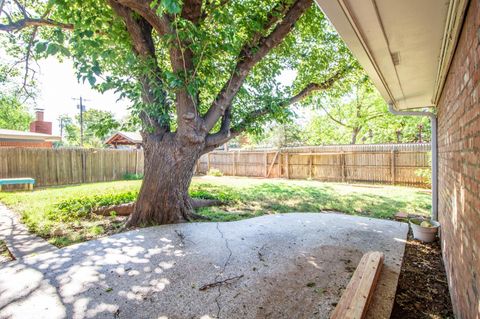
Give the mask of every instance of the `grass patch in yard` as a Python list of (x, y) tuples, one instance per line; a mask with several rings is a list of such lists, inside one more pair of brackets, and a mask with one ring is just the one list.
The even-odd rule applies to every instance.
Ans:
[[(324, 183), (315, 181), (273, 180), (267, 181), (259, 179), (227, 178), (221, 178), (208, 177), (199, 179), (203, 182), (198, 182), (193, 185), (201, 188), (204, 193), (212, 193), (221, 191), (223, 197), (231, 199), (227, 206), (200, 209), (199, 213), (206, 216), (211, 217), (218, 221), (230, 221), (267, 214), (298, 212), (309, 212), (336, 211), (350, 214), (381, 218), (392, 219), (397, 211), (405, 211), (414, 214), (429, 216), (431, 206), (431, 198), (429, 193), (423, 189), (395, 186), (361, 185), (334, 183)], [(246, 183), (241, 183), (242, 180), (250, 180)]]
[[(271, 180), (206, 176), (194, 179), (190, 189), (190, 195), (195, 198), (223, 200), (225, 206), (201, 208), (197, 212), (215, 221), (232, 221), (269, 214), (295, 212), (307, 212), (336, 211), (352, 214), (382, 218), (392, 218), (396, 212), (401, 211), (428, 216), (430, 209), (430, 195), (426, 190), (404, 187), (342, 184), (338, 183), (323, 183), (315, 181)], [(130, 202), (135, 199), (140, 187), (141, 181), (120, 181), (40, 189), (31, 192), (0, 192), (1, 201), (22, 215), (22, 219), (30, 230), (47, 239), (54, 245), (63, 246), (95, 238), (120, 231), (125, 218), (113, 215), (108, 217), (94, 215), (89, 212), (92, 208)]]

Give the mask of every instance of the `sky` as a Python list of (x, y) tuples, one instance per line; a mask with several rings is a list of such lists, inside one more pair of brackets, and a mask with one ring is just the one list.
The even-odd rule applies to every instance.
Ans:
[[(83, 83), (77, 81), (72, 61), (68, 59), (61, 62), (53, 57), (39, 61), (40, 71), (37, 79), (38, 83), (38, 97), (36, 103), (36, 107), (44, 109), (44, 115), (45, 121), (49, 121), (53, 123), (53, 135), (60, 135), (59, 123), (57, 119), (63, 114), (67, 114), (72, 117), (78, 114), (78, 100), (80, 96), (85, 100), (84, 104), (87, 109), (98, 109), (112, 112), (117, 119), (121, 120), (129, 114), (128, 107), (130, 103), (127, 99), (118, 100), (118, 95), (111, 92), (101, 93), (92, 89), (87, 81)], [(290, 85), (296, 76), (296, 72), (292, 70), (285, 70), (279, 77), (280, 82), (284, 85)], [(301, 118), (305, 114), (299, 114)]]
[(113, 91), (102, 94), (92, 89), (88, 83), (78, 83), (71, 60), (67, 60), (60, 62), (55, 58), (52, 57), (39, 62), (40, 68), (40, 73), (38, 77), (38, 98), (36, 102), (36, 107), (45, 109), (44, 120), (53, 122), (53, 134), (58, 136), (60, 132), (59, 125), (57, 120), (60, 115), (67, 114), (73, 117), (80, 111), (77, 109), (78, 101), (72, 99), (77, 99), (81, 96), (86, 100), (84, 104), (87, 109), (96, 109), (110, 111), (120, 120), (128, 115), (129, 100), (123, 100), (117, 101), (118, 97)]
[[(128, 108), (131, 103), (127, 99), (118, 100), (118, 95), (110, 91), (103, 94), (91, 88), (88, 82), (82, 83), (77, 81), (72, 61), (67, 59), (61, 62), (53, 57), (38, 61), (40, 69), (37, 78), (38, 87), (37, 96), (35, 107), (44, 109), (44, 115), (45, 121), (49, 121), (53, 123), (52, 127), (54, 135), (59, 135), (60, 131), (58, 119), (60, 115), (67, 114), (72, 118), (79, 113), (78, 104), (80, 95), (84, 100), (87, 109), (98, 109), (112, 112), (117, 119), (121, 120), (130, 114)], [(285, 70), (279, 77), (279, 81), (286, 86), (291, 85), (296, 76), (296, 72), (292, 70)], [(295, 112), (298, 115), (297, 122), (303, 122), (312, 115), (310, 111), (303, 109), (295, 108)]]

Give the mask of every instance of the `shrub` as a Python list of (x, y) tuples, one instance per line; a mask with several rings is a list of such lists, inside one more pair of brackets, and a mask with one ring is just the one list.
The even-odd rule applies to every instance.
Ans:
[[(136, 201), (138, 195), (138, 191), (128, 191), (130, 192), (104, 194), (100, 195), (84, 196), (77, 197), (61, 201), (53, 205), (52, 209), (47, 212), (47, 216), (49, 220), (63, 222), (72, 222), (81, 219), (90, 218), (91, 212), (92, 210), (100, 207), (124, 204)], [(220, 188), (207, 184), (208, 185), (194, 186), (192, 185), (189, 192), (192, 198), (219, 200), (223, 202), (230, 202), (239, 199), (234, 195), (235, 193), (231, 188), (225, 187)], [(111, 216), (115, 216), (117, 214), (111, 214)]]
[(224, 175), (223, 174), (220, 170), (215, 168), (211, 168), (207, 173), (207, 175), (220, 177)]
[(73, 221), (82, 218), (90, 217), (89, 216), (92, 210), (99, 207), (123, 204), (133, 202), (137, 199), (138, 192), (134, 191), (129, 191), (131, 192), (106, 194), (100, 195), (86, 196), (65, 200), (58, 203), (48, 213), (49, 219), (60, 221)]
[(424, 169), (419, 169), (415, 170), (415, 174), (420, 177), (424, 179), (427, 184), (431, 185), (432, 183), (432, 171), (430, 168), (426, 168)]
[(123, 175), (123, 179), (126, 180), (139, 180), (143, 179), (144, 175), (142, 174), (127, 173)]

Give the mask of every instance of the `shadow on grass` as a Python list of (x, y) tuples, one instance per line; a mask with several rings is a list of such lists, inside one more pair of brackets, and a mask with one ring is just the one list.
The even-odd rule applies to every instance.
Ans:
[[(226, 206), (219, 208), (208, 208), (200, 210), (199, 213), (210, 218), (215, 221), (230, 221), (253, 217), (266, 214), (297, 212), (312, 212), (333, 211), (378, 218), (392, 219), (397, 211), (407, 211), (425, 215), (430, 208), (429, 197), (420, 193), (396, 194), (381, 195), (382, 189), (375, 190), (379, 194), (373, 194), (366, 192), (341, 192), (334, 188), (326, 185), (318, 187), (265, 183), (257, 186), (233, 189), (222, 185), (221, 190), (223, 197), (231, 199)], [(214, 194), (218, 191), (219, 186), (209, 184), (201, 185), (202, 191)]]

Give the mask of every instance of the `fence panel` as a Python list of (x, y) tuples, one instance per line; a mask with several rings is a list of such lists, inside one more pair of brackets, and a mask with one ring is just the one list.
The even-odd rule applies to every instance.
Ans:
[(267, 149), (249, 150), (215, 151), (201, 157), (197, 165), (196, 174), (204, 174), (213, 168), (220, 170), (224, 175), (276, 178), (311, 179), (327, 181), (362, 182), (419, 186), (425, 187), (429, 185), (426, 179), (418, 175), (419, 169), (429, 169), (430, 144), (380, 144), (378, 145), (351, 145), (308, 147), (285, 148), (278, 150)]
[(37, 186), (48, 186), (74, 184), (119, 180), (123, 178), (125, 174), (143, 174), (143, 151), (139, 150), (82, 149), (66, 149), (30, 148), (0, 148), (0, 178), (7, 178), (30, 177), (35, 178)]
[[(384, 145), (353, 145), (286, 148), (277, 150), (273, 149), (253, 150), (215, 151), (201, 157), (196, 166), (196, 174), (205, 174), (211, 169), (219, 169), (224, 175), (277, 178), (310, 179), (325, 181), (364, 182), (394, 184), (417, 186), (428, 186), (428, 181), (418, 175), (419, 169), (429, 169), (430, 144), (386, 144)], [(120, 180), (127, 174), (144, 174), (144, 155), (142, 150), (78, 149), (0, 148), (0, 178), (31, 177), (36, 179), (38, 186), (49, 186)]]

